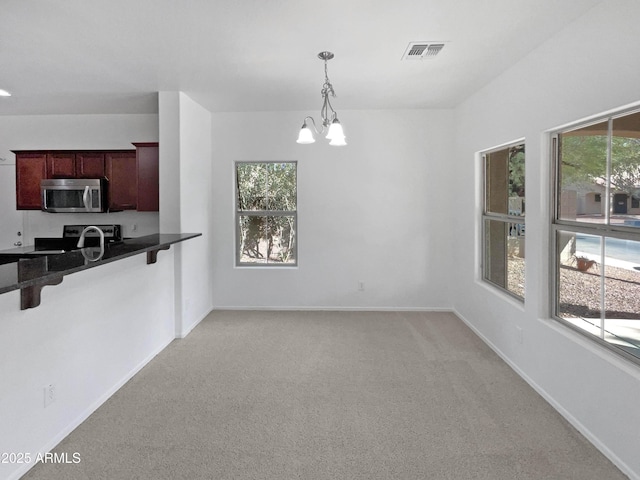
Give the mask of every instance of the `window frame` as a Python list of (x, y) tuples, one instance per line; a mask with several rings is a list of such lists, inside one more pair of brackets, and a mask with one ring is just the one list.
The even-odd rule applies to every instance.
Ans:
[[(233, 166), (234, 186), (233, 190), (234, 194), (234, 215), (235, 231), (234, 248), (235, 268), (298, 268), (298, 241), (299, 237), (298, 226), (298, 160), (270, 160), (266, 161), (258, 160), (235, 160)], [(280, 164), (293, 164), (295, 167), (296, 210), (240, 210), (238, 201), (239, 197), (238, 170), (238, 165), (245, 164), (261, 165)], [(240, 216), (271, 217), (293, 217), (294, 221), (294, 238), (293, 253), (295, 261), (290, 263), (270, 262), (241, 262), (240, 241), (241, 237), (240, 226)]]
[[(524, 137), (493, 148), (480, 151), (481, 169), (481, 191), (482, 197), (481, 201), (480, 230), (480, 280), (501, 292), (506, 294), (510, 297), (524, 304), (526, 291), (520, 296), (515, 292), (492, 281), (487, 274), (487, 261), (488, 257), (487, 248), (487, 230), (486, 226), (488, 221), (497, 221), (507, 225), (512, 224), (521, 225), (526, 233), (526, 223), (525, 219), (526, 211), (521, 215), (504, 214), (488, 211), (487, 204), (488, 185), (487, 178), (487, 155), (504, 150), (510, 149), (514, 147), (523, 146), (525, 154), (525, 171), (526, 169), (526, 143)], [(525, 277), (526, 275), (526, 258), (522, 257), (525, 262)], [(526, 183), (526, 172), (525, 174), (525, 185)], [(525, 199), (526, 197), (526, 186), (525, 188)]]
[[(631, 354), (607, 341), (603, 338), (605, 329), (606, 311), (604, 304), (606, 292), (601, 290), (600, 336), (595, 335), (566, 319), (559, 316), (560, 302), (560, 247), (558, 243), (559, 231), (600, 237), (601, 257), (608, 238), (640, 242), (640, 228), (610, 223), (612, 193), (610, 184), (613, 122), (616, 119), (630, 115), (640, 113), (640, 109), (636, 107), (607, 113), (552, 130), (549, 134), (551, 185), (550, 194), (549, 267), (550, 277), (549, 288), (549, 315), (551, 319), (567, 327), (609, 351), (640, 366), (640, 357)], [(562, 192), (560, 171), (559, 152), (561, 146), (559, 135), (600, 123), (608, 122), (607, 136), (606, 169), (607, 181), (600, 202), (604, 205), (605, 223), (592, 223), (561, 218), (560, 196)], [(600, 267), (599, 277), (602, 285), (607, 277)]]

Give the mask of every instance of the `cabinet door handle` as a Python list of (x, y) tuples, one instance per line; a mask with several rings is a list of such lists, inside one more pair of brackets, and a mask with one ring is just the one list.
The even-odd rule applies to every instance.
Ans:
[(22, 242), (20, 241), (16, 241), (18, 242), (14, 242), (13, 245), (18, 247), (22, 246)]

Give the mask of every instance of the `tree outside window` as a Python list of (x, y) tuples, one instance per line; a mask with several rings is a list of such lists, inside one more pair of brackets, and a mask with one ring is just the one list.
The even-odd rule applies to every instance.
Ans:
[(524, 299), (524, 281), (525, 263), (524, 256), (525, 222), (525, 151), (524, 142), (489, 151), (483, 153), (484, 182), (483, 229), (483, 255), (482, 272), (484, 280), (520, 299)]
[(555, 241), (553, 248), (555, 261), (554, 278), (555, 290), (553, 316), (611, 349), (640, 362), (640, 236), (640, 111), (603, 118), (596, 122), (557, 132), (554, 138), (555, 169), (556, 178), (555, 215), (552, 225)]
[(275, 266), (281, 265), (292, 266), (297, 264), (296, 246), (297, 226), (297, 162), (236, 162), (236, 264), (240, 266), (264, 265)]

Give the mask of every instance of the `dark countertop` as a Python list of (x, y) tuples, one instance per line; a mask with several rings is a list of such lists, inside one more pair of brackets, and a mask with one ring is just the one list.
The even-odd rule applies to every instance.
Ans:
[(31, 245), (29, 246), (22, 246), (4, 250), (0, 250), (0, 255), (13, 255), (18, 256), (31, 254), (31, 253), (35, 252), (35, 246)]
[[(22, 258), (16, 261), (0, 265), (0, 294), (15, 290), (60, 283), (63, 276), (102, 265), (147, 252), (147, 263), (154, 263), (158, 250), (168, 249), (172, 244), (184, 241), (202, 235), (198, 233), (184, 233), (182, 234), (155, 234), (128, 239), (118, 243), (105, 245), (104, 253), (98, 260), (92, 260), (99, 256), (99, 247), (89, 247), (58, 254), (42, 255), (35, 258)], [(26, 252), (33, 251), (33, 247), (21, 247)], [(21, 253), (15, 251), (13, 255)]]

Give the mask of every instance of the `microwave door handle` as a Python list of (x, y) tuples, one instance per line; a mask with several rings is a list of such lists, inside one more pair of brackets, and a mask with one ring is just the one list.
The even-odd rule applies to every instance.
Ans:
[(90, 209), (89, 200), (90, 188), (89, 186), (85, 186), (84, 192), (83, 195), (83, 202), (86, 210), (89, 211)]

